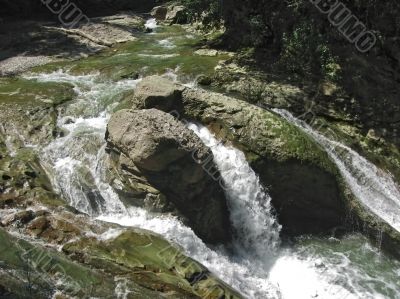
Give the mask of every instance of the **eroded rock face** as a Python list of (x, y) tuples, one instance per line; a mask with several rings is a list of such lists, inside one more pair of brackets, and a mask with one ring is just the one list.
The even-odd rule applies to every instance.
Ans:
[(214, 243), (220, 243), (227, 242), (230, 238), (230, 228), (228, 212), (223, 191), (218, 182), (213, 180), (206, 170), (217, 171), (212, 161), (213, 157), (211, 152), (192, 131), (188, 129), (171, 115), (155, 109), (147, 110), (121, 110), (114, 114), (109, 122), (106, 137), (108, 144), (108, 150), (118, 173), (122, 173), (127, 179), (128, 187), (139, 182), (150, 185), (159, 190), (200, 237), (207, 242)]

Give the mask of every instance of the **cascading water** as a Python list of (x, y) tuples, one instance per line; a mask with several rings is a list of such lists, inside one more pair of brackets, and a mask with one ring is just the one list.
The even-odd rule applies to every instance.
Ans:
[[(193, 124), (189, 127), (211, 148), (225, 184), (231, 219), (237, 233), (234, 244), (233, 253), (223, 248), (209, 248), (192, 231), (173, 216), (152, 214), (141, 208), (125, 207), (111, 187), (104, 180), (105, 145), (104, 136), (109, 116), (115, 106), (119, 94), (135, 87), (137, 80), (123, 80), (116, 82), (110, 82), (95, 74), (76, 76), (61, 71), (56, 73), (28, 75), (27, 79), (40, 81), (69, 83), (73, 85), (77, 96), (75, 100), (68, 103), (59, 111), (58, 126), (65, 131), (65, 135), (60, 137), (41, 150), (41, 159), (58, 191), (63, 194), (72, 206), (101, 220), (147, 229), (160, 234), (170, 241), (180, 245), (187, 255), (199, 261), (228, 284), (235, 288), (247, 298), (269, 298), (302, 299), (318, 298), (351, 299), (400, 298), (400, 287), (398, 279), (400, 272), (400, 265), (379, 254), (363, 239), (356, 237), (345, 240), (307, 240), (293, 248), (279, 248), (279, 226), (271, 213), (270, 198), (260, 184), (256, 175), (247, 163), (243, 153), (236, 149), (218, 142), (206, 128)], [(161, 42), (160, 49), (165, 48), (165, 42)], [(153, 26), (155, 21), (150, 21), (147, 26)]]
[(275, 219), (271, 214), (271, 199), (259, 182), (259, 178), (250, 167), (243, 152), (231, 147), (225, 146), (210, 133), (207, 128), (197, 124), (189, 124), (189, 128), (212, 150), (214, 156), (214, 160), (220, 170), (227, 196), (231, 222), (237, 233), (234, 245), (237, 253), (246, 258), (250, 255), (267, 261), (276, 250), (279, 244), (279, 230), (280, 228)]
[(296, 118), (287, 111), (276, 109), (274, 111), (291, 123), (297, 126), (310, 136), (324, 148), (338, 167), (342, 175), (358, 200), (366, 206), (371, 211), (389, 224), (400, 232), (400, 189), (389, 174), (381, 170), (350, 148), (336, 141), (331, 140), (314, 130), (306, 123)]
[(116, 83), (101, 80), (97, 74), (91, 75), (75, 76), (60, 71), (52, 73), (25, 76), (29, 79), (33, 79), (41, 82), (56, 82), (73, 84), (77, 98), (60, 112), (58, 123), (59, 128), (65, 132), (65, 136), (58, 138), (43, 149), (41, 155), (41, 161), (45, 168), (49, 171), (55, 187), (72, 206), (90, 215), (95, 215), (106, 211), (122, 211), (124, 207), (110, 186), (101, 180), (103, 168), (101, 164), (105, 153), (104, 137), (109, 116), (115, 106), (112, 102), (118, 94), (133, 88), (139, 80), (123, 80)]

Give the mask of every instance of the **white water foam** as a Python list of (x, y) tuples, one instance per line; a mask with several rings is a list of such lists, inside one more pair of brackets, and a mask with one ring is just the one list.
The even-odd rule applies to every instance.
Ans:
[(271, 199), (261, 184), (258, 177), (249, 165), (243, 152), (240, 151), (233, 147), (226, 146), (215, 138), (206, 127), (196, 124), (189, 124), (189, 128), (203, 141), (205, 145), (211, 149), (214, 156), (214, 160), (217, 165), (222, 177), (227, 197), (227, 201), (230, 213), (230, 219), (233, 226), (237, 233), (235, 243), (236, 252), (246, 259), (251, 254), (253, 258), (260, 259), (267, 261), (271, 258), (271, 254), (275, 252), (279, 245), (279, 233), (280, 227), (277, 223), (275, 218), (271, 213)]
[(394, 181), (391, 175), (375, 166), (350, 148), (336, 141), (329, 139), (313, 129), (305, 122), (295, 118), (292, 114), (285, 110), (274, 109), (274, 111), (291, 123), (297, 126), (310, 136), (325, 149), (331, 158), (336, 164), (351, 190), (360, 202), (372, 212), (390, 225), (398, 231), (400, 231), (400, 191), (399, 187)]
[(158, 27), (157, 22), (155, 18), (150, 18), (152, 19), (148, 19), (145, 24), (145, 28), (153, 30), (157, 28)]
[(176, 46), (171, 39), (172, 38), (168, 38), (166, 39), (165, 39), (158, 41), (159, 45), (163, 47), (168, 49), (172, 49), (176, 47)]

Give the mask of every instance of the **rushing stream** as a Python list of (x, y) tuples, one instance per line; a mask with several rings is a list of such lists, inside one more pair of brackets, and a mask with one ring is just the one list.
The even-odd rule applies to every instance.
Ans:
[[(93, 62), (89, 60), (74, 68), (90, 70), (89, 74), (76, 74), (70, 69), (48, 72), (33, 73), (24, 77), (32, 81), (69, 83), (74, 86), (77, 97), (59, 112), (58, 126), (66, 133), (41, 150), (42, 162), (52, 179), (55, 187), (72, 206), (101, 220), (151, 230), (182, 246), (186, 254), (202, 263), (219, 277), (248, 298), (335, 298), (339, 299), (350, 298), (370, 299), (381, 298), (400, 299), (400, 263), (387, 257), (371, 246), (364, 237), (357, 235), (347, 236), (340, 240), (336, 239), (302, 238), (290, 246), (280, 244), (279, 233), (280, 227), (271, 211), (270, 197), (247, 162), (243, 153), (233, 147), (222, 144), (204, 127), (195, 123), (189, 126), (212, 150), (226, 187), (226, 193), (233, 226), (236, 231), (233, 249), (207, 247), (190, 229), (172, 216), (152, 214), (141, 208), (125, 207), (111, 187), (104, 180), (105, 141), (104, 136), (108, 119), (123, 93), (133, 89), (139, 80), (110, 78), (106, 73), (93, 72)], [(143, 70), (143, 74), (162, 73), (175, 79), (192, 78), (194, 74), (184, 71), (198, 72), (199, 68), (192, 69), (190, 46), (194, 37), (181, 31), (177, 34), (161, 29), (145, 37), (146, 47), (142, 44), (138, 52), (132, 53), (133, 45), (127, 45), (114, 55), (113, 64), (132, 62), (134, 66)], [(374, 176), (367, 176), (368, 180), (380, 187), (372, 189), (352, 187), (354, 192), (375, 212), (399, 230), (399, 217), (394, 217), (399, 209), (398, 190), (380, 178), (376, 181)], [(335, 162), (339, 165), (350, 185), (355, 173), (346, 172), (346, 167), (340, 156), (333, 156)], [(376, 203), (372, 199), (383, 193), (389, 201)], [(215, 58), (208, 58), (206, 65), (213, 65)], [(364, 159), (358, 156), (361, 162), (359, 171), (363, 171)], [(284, 117), (294, 122), (288, 115), (281, 113)], [(164, 62), (165, 68), (159, 68)], [(155, 26), (148, 22), (148, 26)]]

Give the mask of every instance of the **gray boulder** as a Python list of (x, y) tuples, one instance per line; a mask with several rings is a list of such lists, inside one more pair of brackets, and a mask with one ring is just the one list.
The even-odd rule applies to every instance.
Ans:
[(179, 101), (182, 97), (182, 93), (184, 89), (183, 85), (178, 85), (167, 79), (159, 76), (150, 76), (143, 79), (137, 86), (135, 90), (135, 101), (136, 108), (154, 108), (169, 112), (176, 108)]
[(230, 227), (228, 211), (222, 187), (207, 172), (215, 173), (217, 168), (212, 162), (213, 156), (211, 152), (192, 131), (188, 129), (171, 115), (155, 109), (147, 110), (121, 110), (114, 114), (109, 122), (106, 137), (111, 158), (116, 166), (117, 176), (121, 173), (129, 178), (126, 182), (128, 189), (131, 182), (138, 182), (139, 177), (144, 185), (148, 184), (161, 192), (165, 198), (202, 239), (210, 243), (224, 243), (230, 240)]
[(160, 21), (164, 21), (166, 19), (167, 11), (168, 13), (168, 8), (163, 6), (155, 6), (150, 13), (153, 17)]
[(184, 24), (188, 22), (188, 18), (187, 11), (186, 7), (179, 5), (172, 5), (168, 7), (168, 11), (165, 18), (166, 21), (171, 23), (172, 24)]

